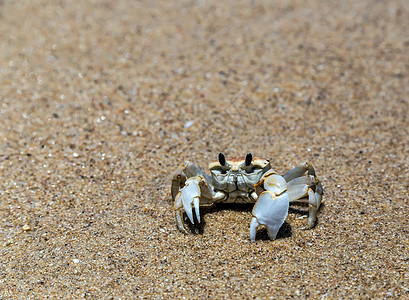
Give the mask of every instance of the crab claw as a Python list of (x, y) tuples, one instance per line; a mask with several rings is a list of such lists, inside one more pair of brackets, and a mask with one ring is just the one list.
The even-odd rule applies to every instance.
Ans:
[(188, 231), (183, 221), (183, 212), (185, 212), (192, 224), (195, 224), (193, 214), (193, 209), (194, 209), (196, 216), (197, 221), (200, 223), (200, 212), (199, 207), (201, 194), (199, 185), (201, 178), (198, 176), (188, 179), (185, 184), (185, 185), (182, 189), (177, 195), (175, 201), (175, 215), (177, 227), (183, 232), (188, 233)]
[(252, 213), (253, 217), (250, 226), (250, 237), (251, 241), (255, 241), (257, 229), (260, 225), (264, 225), (266, 227), (268, 235), (271, 240), (274, 240), (280, 228), (284, 222), (287, 216), (289, 207), (289, 198), (287, 193), (285, 192), (278, 196), (274, 193), (270, 191), (263, 191), (258, 198), (257, 202), (253, 208)]
[(192, 207), (194, 207), (197, 219), (200, 224), (199, 200), (200, 198), (200, 192), (199, 181), (194, 178), (186, 180), (185, 187), (181, 190), (182, 203), (185, 211), (190, 221), (194, 224), (193, 214)]

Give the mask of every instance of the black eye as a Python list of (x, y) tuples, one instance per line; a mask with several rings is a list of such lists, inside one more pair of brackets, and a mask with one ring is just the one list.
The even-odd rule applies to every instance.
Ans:
[(246, 156), (245, 160), (245, 164), (246, 166), (250, 166), (250, 165), (252, 161), (252, 154), (250, 153), (249, 152)]
[(225, 166), (226, 164), (226, 159), (224, 154), (223, 153), (219, 153), (218, 160), (219, 158), (219, 162), (221, 166)]

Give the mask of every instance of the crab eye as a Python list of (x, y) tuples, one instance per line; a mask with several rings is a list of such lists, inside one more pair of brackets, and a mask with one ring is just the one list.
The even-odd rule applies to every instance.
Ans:
[(221, 166), (225, 166), (226, 164), (226, 159), (224, 154), (223, 153), (219, 153), (218, 160), (219, 158), (219, 162)]
[(245, 160), (245, 164), (246, 166), (250, 166), (250, 165), (252, 161), (252, 154), (250, 153), (249, 152), (246, 156)]

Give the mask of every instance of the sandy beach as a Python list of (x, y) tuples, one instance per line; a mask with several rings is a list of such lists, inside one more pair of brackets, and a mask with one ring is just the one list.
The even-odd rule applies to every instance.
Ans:
[[(183, 1), (15, 1), (3, 0), (0, 7), (0, 299), (386, 299), (409, 299), (409, 175), (409, 2), (401, 0), (381, 1), (217, 1), (211, 0)], [(170, 191), (171, 177), (179, 164), (186, 160), (196, 163), (208, 174), (208, 163), (217, 159), (220, 151), (231, 157), (248, 153), (271, 160), (274, 169), (280, 174), (305, 161), (313, 164), (324, 188), (324, 199), (315, 229), (302, 230), (307, 220), (299, 218), (307, 207), (290, 207), (289, 215), (276, 240), (270, 242), (265, 230), (259, 230), (255, 244), (249, 240), (252, 205), (215, 205), (202, 207), (203, 231), (199, 234), (185, 235), (177, 230)]]

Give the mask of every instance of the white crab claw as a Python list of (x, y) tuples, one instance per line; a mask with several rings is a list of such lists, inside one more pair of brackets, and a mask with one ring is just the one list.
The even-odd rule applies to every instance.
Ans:
[(194, 178), (195, 179), (188, 179), (185, 184), (185, 187), (182, 189), (181, 194), (182, 201), (183, 207), (188, 217), (192, 224), (194, 224), (193, 212), (192, 208), (194, 207), (196, 216), (199, 223), (200, 223), (200, 212), (199, 208), (200, 198), (200, 190), (199, 183), (198, 179)]
[(175, 212), (175, 217), (177, 228), (181, 231), (187, 234), (189, 233), (188, 229), (185, 225), (183, 221), (183, 206), (181, 198), (181, 192), (180, 192), (176, 195), (175, 200), (174, 208)]
[(260, 225), (264, 225), (266, 227), (268, 235), (271, 240), (274, 240), (280, 228), (284, 222), (287, 216), (289, 207), (289, 198), (286, 192), (283, 193), (278, 196), (274, 193), (270, 191), (264, 191), (259, 197), (252, 211), (253, 217), (250, 226), (250, 237), (251, 241), (255, 241), (257, 229)]

